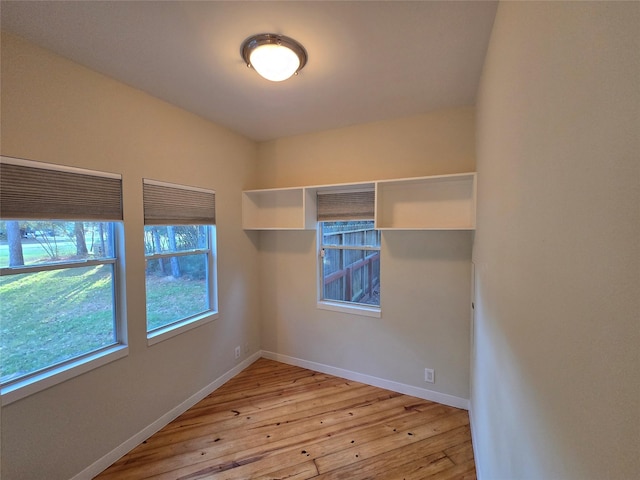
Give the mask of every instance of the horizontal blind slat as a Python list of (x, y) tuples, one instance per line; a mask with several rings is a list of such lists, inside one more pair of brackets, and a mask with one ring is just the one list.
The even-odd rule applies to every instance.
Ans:
[(374, 191), (359, 191), (355, 192), (325, 193), (327, 194), (318, 193), (317, 198), (317, 221), (334, 221), (351, 220), (374, 219), (375, 200)]
[(120, 178), (110, 177), (28, 166), (0, 162), (0, 217), (4, 219), (50, 219), (73, 220), (118, 221), (123, 220), (122, 205), (122, 183)]
[(145, 225), (190, 225), (201, 224), (210, 225), (215, 224), (215, 194), (211, 192), (201, 191), (190, 189), (144, 182), (143, 187)]

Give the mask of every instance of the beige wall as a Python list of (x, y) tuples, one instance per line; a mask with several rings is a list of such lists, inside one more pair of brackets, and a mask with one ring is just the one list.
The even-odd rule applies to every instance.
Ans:
[(472, 418), (480, 479), (636, 479), (640, 473), (640, 183), (640, 69), (640, 4), (607, 2), (506, 3), (499, 6), (480, 88), (478, 108), (478, 226), (474, 248), (477, 306), (472, 376)]
[[(255, 143), (204, 120), (9, 35), (2, 34), (2, 155), (38, 160), (122, 174), (125, 228), (127, 312), (129, 326), (130, 356), (2, 408), (2, 477), (8, 479), (66, 479), (72, 477), (235, 366), (233, 347), (249, 342), (252, 353), (260, 349), (256, 246), (241, 228), (240, 191), (254, 182), (256, 150)], [(216, 190), (218, 234), (219, 317), (216, 321), (147, 348), (145, 322), (142, 205), (142, 177), (202, 187)]]
[[(382, 319), (317, 310), (317, 260), (315, 232), (266, 231), (259, 233), (261, 302), (262, 310), (262, 345), (264, 350), (434, 391), (465, 399), (469, 399), (469, 339), (471, 256), (472, 234), (468, 232), (382, 232), (381, 285)], [(460, 108), (397, 120), (363, 125), (282, 139), (260, 145), (258, 187), (274, 187), (349, 182), (389, 178), (475, 171), (474, 108)], [(436, 369), (436, 384), (424, 383), (425, 367)]]
[(264, 142), (259, 145), (258, 183), (254, 188), (269, 188), (306, 185), (326, 184), (431, 175), (447, 173), (463, 173), (475, 170), (475, 130), (474, 108), (469, 107), (440, 111), (391, 121), (379, 122)]
[[(423, 388), (423, 368), (435, 368), (437, 381), (432, 390), (467, 399), (471, 232), (386, 232), (383, 237), (383, 317), (379, 319), (316, 310), (316, 265), (314, 232), (245, 232), (241, 231), (240, 191), (245, 188), (314, 184), (474, 171), (474, 109), (453, 109), (415, 117), (278, 140), (258, 145), (204, 120), (9, 35), (2, 35), (2, 154), (123, 174), (126, 257), (126, 284), (130, 356), (2, 408), (2, 478), (68, 478), (80, 472), (234, 366), (233, 347), (249, 342), (252, 353), (260, 348)], [(218, 221), (219, 320), (151, 347), (146, 346), (144, 292), (142, 225), (142, 177), (215, 189)]]

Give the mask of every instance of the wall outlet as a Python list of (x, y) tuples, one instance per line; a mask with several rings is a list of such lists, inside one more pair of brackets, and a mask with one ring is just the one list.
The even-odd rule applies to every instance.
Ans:
[(435, 374), (433, 369), (425, 368), (425, 382), (431, 383), (435, 383)]
[(240, 346), (236, 346), (238, 347), (235, 347), (235, 359), (239, 359), (241, 354), (241, 351)]

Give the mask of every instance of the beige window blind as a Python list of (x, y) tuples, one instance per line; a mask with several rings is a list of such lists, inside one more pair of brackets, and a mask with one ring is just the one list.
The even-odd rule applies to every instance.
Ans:
[(120, 175), (54, 165), (2, 156), (0, 160), (0, 217), (4, 219), (28, 219), (118, 221), (123, 219), (122, 206), (122, 181)]
[(317, 221), (338, 221), (349, 220), (374, 219), (375, 198), (373, 189), (364, 191), (326, 192), (318, 192), (317, 197)]
[(145, 225), (215, 225), (215, 191), (185, 186), (143, 179), (143, 196)]

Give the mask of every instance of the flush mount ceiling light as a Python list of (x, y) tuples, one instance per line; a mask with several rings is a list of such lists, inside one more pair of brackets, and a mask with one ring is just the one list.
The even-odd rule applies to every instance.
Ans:
[(305, 66), (307, 59), (307, 54), (303, 46), (291, 38), (282, 35), (266, 33), (252, 36), (246, 39), (241, 46), (241, 55), (248, 67), (252, 67), (259, 74), (268, 80), (276, 82), (286, 80), (299, 71)]

